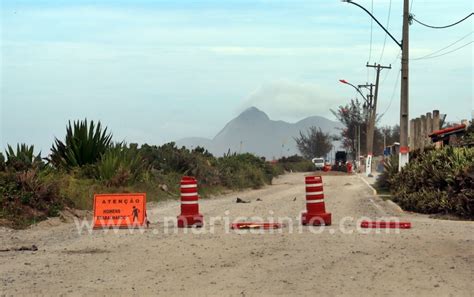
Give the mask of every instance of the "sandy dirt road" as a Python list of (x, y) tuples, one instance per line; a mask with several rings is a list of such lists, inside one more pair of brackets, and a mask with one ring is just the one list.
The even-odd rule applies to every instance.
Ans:
[[(175, 217), (179, 211), (179, 201), (173, 201), (149, 205), (150, 229), (130, 234), (129, 230), (79, 232), (74, 222), (50, 226), (44, 223), (24, 231), (0, 230), (0, 249), (36, 244), (39, 251), (0, 252), (0, 296), (261, 296), (472, 296), (474, 289), (474, 222), (433, 220), (426, 216), (401, 212), (398, 208), (373, 196), (369, 188), (356, 176), (323, 176), (327, 210), (333, 214), (333, 225), (322, 228), (301, 227), (297, 219), (304, 208), (304, 174), (289, 174), (274, 180), (274, 185), (258, 190), (241, 192), (201, 201), (201, 212), (209, 223), (210, 217), (228, 217), (231, 221), (238, 217), (290, 217), (281, 232), (257, 234), (241, 234), (228, 229), (228, 222), (223, 219), (200, 230), (164, 228), (166, 217)], [(361, 218), (399, 217), (412, 222), (413, 229), (389, 233), (372, 231), (368, 233), (357, 231), (357, 221)], [(236, 196), (251, 202), (246, 204), (235, 203)]]

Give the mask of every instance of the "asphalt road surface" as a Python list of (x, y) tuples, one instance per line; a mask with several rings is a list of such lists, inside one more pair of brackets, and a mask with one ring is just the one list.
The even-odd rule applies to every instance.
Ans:
[[(474, 289), (474, 222), (430, 219), (428, 216), (403, 212), (397, 207), (374, 196), (366, 184), (357, 176), (323, 176), (326, 208), (333, 216), (333, 225), (324, 227), (302, 227), (299, 222), (300, 212), (305, 209), (304, 173), (283, 175), (274, 181), (274, 185), (262, 189), (235, 193), (201, 201), (200, 208), (207, 224), (202, 229), (176, 229), (174, 220), (179, 211), (179, 200), (147, 205), (151, 224), (147, 230), (126, 230), (90, 231), (84, 225), (81, 231), (73, 220), (65, 223), (55, 219), (43, 222), (27, 230), (19, 231), (0, 229), (0, 250), (37, 245), (38, 251), (0, 251), (0, 296), (221, 296), (472, 296)], [(281, 230), (242, 232), (229, 230), (229, 224), (236, 219), (246, 219), (283, 221), (285, 225)], [(381, 218), (393, 218), (411, 222), (413, 227), (406, 230), (370, 230), (357, 228), (364, 217), (372, 219)], [(237, 196), (250, 203), (235, 203)]]

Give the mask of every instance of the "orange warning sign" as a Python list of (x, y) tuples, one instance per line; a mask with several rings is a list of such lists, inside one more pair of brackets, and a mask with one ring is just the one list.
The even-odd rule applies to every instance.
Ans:
[(94, 194), (94, 228), (108, 228), (112, 227), (129, 228), (134, 228), (144, 226), (146, 223), (146, 193), (126, 193), (122, 194)]

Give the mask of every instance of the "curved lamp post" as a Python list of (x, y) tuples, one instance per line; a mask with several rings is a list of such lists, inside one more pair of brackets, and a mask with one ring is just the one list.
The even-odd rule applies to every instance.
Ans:
[(402, 41), (400, 42), (395, 39), (389, 32), (367, 9), (351, 0), (341, 0), (342, 2), (346, 2), (354, 5), (365, 11), (390, 37), (402, 50), (401, 67), (401, 84), (400, 107), (400, 142), (399, 165), (399, 172), (409, 161), (408, 132), (409, 101), (408, 90), (408, 81), (409, 72), (408, 68), (409, 54), (409, 0), (403, 0), (404, 5), (403, 8), (403, 24)]
[(339, 81), (344, 84), (350, 85), (351, 86), (362, 96), (365, 101), (367, 101), (367, 99), (360, 90), (360, 88), (359, 88), (354, 85), (343, 79), (340, 79)]

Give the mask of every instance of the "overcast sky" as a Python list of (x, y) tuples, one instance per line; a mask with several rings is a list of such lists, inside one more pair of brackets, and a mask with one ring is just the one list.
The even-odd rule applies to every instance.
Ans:
[[(392, 69), (382, 71), (378, 110), (383, 115), (382, 124), (395, 124), (399, 122), (399, 48), (389, 37), (384, 45), (384, 32), (373, 22), (372, 37), (370, 17), (356, 6), (338, 1), (257, 0), (171, 1), (122, 0), (114, 1), (49, 1), (37, 0), (23, 1), (1, 0), (1, 146), (25, 142), (47, 152), (55, 137), (64, 138), (67, 121), (86, 118), (100, 120), (112, 130), (115, 139), (133, 142), (159, 144), (189, 136), (212, 137), (231, 119), (250, 106), (257, 106), (275, 120), (297, 121), (307, 116), (319, 115), (334, 119), (329, 110), (347, 102), (356, 95), (354, 90), (338, 82), (341, 77), (355, 84), (374, 81), (375, 71), (366, 69), (365, 63), (392, 64)], [(455, 52), (432, 59), (411, 60), (410, 65), (410, 118), (435, 109), (448, 114), (448, 120), (455, 121), (471, 117), (473, 106), (473, 49), (471, 44)], [(457, 26), (441, 30), (430, 29), (415, 23), (410, 27), (410, 58), (422, 57), (464, 38), (439, 55), (473, 41), (473, 17)], [(474, 9), (470, 0), (413, 0), (412, 12), (420, 21), (434, 25), (446, 25), (461, 19)], [(389, 31), (401, 41), (402, 0), (358, 0), (360, 4), (371, 10), (383, 24), (387, 24), (390, 6)]]

